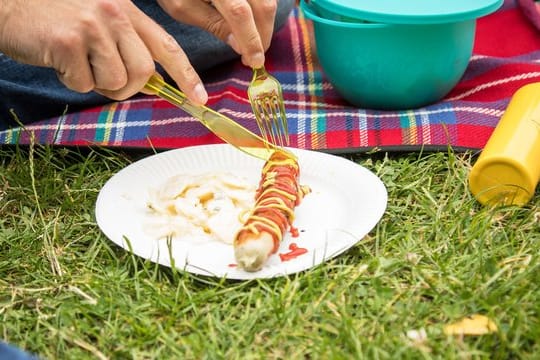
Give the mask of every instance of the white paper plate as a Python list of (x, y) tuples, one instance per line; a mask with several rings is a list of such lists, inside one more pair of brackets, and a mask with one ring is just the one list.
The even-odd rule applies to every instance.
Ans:
[[(340, 157), (313, 151), (291, 149), (298, 157), (300, 168), (300, 183), (313, 189), (295, 210), (296, 217), (293, 224), (300, 232), (296, 238), (287, 233), (277, 254), (272, 255), (262, 270), (254, 273), (246, 272), (234, 266), (235, 261), (232, 246), (216, 241), (194, 241), (187, 239), (176, 239), (170, 242), (150, 238), (143, 229), (146, 217), (146, 203), (149, 190), (156, 187), (172, 176), (181, 173), (199, 174), (211, 171), (222, 172), (234, 172), (257, 185), (260, 179), (263, 161), (250, 156), (226, 144), (189, 147), (160, 153), (143, 159), (128, 166), (117, 173), (105, 184), (99, 194), (96, 205), (96, 216), (98, 225), (107, 237), (119, 246), (141, 257), (166, 266), (175, 266), (180, 269), (202, 275), (240, 279), (266, 278), (287, 275), (308, 269), (340, 254), (354, 245), (373, 229), (385, 212), (387, 201), (386, 188), (376, 175), (356, 163)], [(309, 251), (289, 261), (281, 261), (280, 254), (289, 252), (291, 242)]]

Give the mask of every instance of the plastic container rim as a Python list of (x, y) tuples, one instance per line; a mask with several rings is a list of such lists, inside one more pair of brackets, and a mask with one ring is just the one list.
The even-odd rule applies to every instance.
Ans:
[(398, 26), (398, 24), (372, 23), (361, 23), (353, 22), (341, 21), (330, 19), (325, 18), (317, 14), (311, 9), (311, 5), (307, 4), (305, 0), (301, 0), (300, 7), (306, 16), (308, 18), (319, 23), (323, 23), (329, 25), (347, 28), (385, 28), (394, 26)]
[(380, 24), (407, 25), (426, 25), (435, 24), (454, 23), (476, 19), (491, 13), (500, 8), (505, 0), (493, 0), (490, 5), (480, 9), (466, 13), (450, 13), (438, 16), (420, 15), (410, 15), (388, 14), (372, 12), (366, 10), (354, 9), (338, 4), (332, 3), (327, 0), (322, 0), (315, 5), (329, 12), (339, 15), (361, 20), (373, 22)]

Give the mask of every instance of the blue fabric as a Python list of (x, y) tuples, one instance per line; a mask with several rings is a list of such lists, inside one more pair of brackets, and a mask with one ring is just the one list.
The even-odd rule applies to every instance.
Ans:
[[(68, 89), (58, 80), (54, 69), (31, 66), (19, 63), (0, 52), (0, 130), (18, 126), (13, 114), (22, 122), (26, 124), (95, 106), (109, 103), (112, 101), (94, 92), (82, 94)], [(174, 36), (186, 53), (192, 64), (199, 73), (238, 57), (236, 53), (227, 45), (209, 33), (198, 28), (177, 22), (162, 10), (155, 0), (133, 0), (137, 6)], [(285, 22), (294, 5), (294, 0), (280, 0), (276, 20), (276, 29), (280, 28)]]
[(5, 343), (0, 341), (0, 360), (38, 360), (37, 357), (11, 345)]

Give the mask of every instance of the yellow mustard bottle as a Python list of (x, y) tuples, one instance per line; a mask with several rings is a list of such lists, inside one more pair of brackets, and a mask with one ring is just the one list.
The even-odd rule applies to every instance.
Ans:
[(540, 82), (528, 84), (522, 87), (513, 95), (506, 110), (470, 172), (469, 177), (469, 187), (471, 192), (480, 203), (491, 206), (504, 205), (514, 205), (523, 206), (531, 199), (540, 180)]

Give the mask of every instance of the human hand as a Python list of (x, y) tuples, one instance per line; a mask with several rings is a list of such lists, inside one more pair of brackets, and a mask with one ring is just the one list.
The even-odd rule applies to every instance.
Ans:
[(141, 11), (129, 0), (94, 0), (90, 1), (70, 0), (42, 0), (30, 2), (26, 0), (0, 0), (0, 51), (18, 61), (33, 65), (55, 68), (59, 78), (68, 88), (80, 92), (88, 92), (93, 90), (115, 100), (123, 100), (142, 90), (145, 83), (155, 71), (154, 60), (160, 63), (163, 67), (192, 101), (198, 104), (204, 104), (207, 100), (207, 95), (202, 82), (183, 51), (175, 40), (158, 25)]
[(277, 8), (277, 0), (157, 0), (161, 7), (175, 19), (184, 23), (200, 27), (213, 34), (231, 46), (237, 53), (241, 54), (243, 63), (253, 68), (258, 68), (264, 65), (264, 52), (269, 48), (274, 26), (274, 20)]

